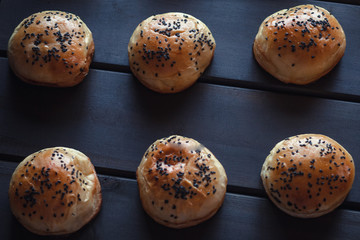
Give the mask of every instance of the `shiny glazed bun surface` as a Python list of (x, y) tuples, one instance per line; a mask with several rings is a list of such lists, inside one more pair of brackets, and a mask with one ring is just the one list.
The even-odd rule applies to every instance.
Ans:
[(344, 31), (336, 18), (323, 8), (312, 5), (302, 5), (291, 8), (282, 10), (275, 13), (265, 19), (260, 26), (253, 45), (253, 49), (254, 55), (257, 61), (265, 70), (276, 78), (283, 82), (303, 85), (314, 81), (320, 78), (329, 72), (340, 60), (344, 54), (346, 46), (346, 40)]
[(355, 166), (352, 156), (338, 143), (334, 140), (326, 136), (318, 134), (304, 134), (288, 138), (280, 142), (273, 148), (263, 164), (261, 175), (264, 187), (269, 197), (276, 206), (288, 214), (296, 217), (305, 218), (314, 218), (329, 213), (339, 206), (344, 201), (352, 186), (355, 175)]
[(226, 193), (227, 177), (224, 168), (211, 152), (198, 142), (192, 139), (180, 136), (174, 135), (169, 137), (157, 140), (151, 145), (145, 153), (141, 162), (137, 170), (137, 178), (141, 202), (146, 212), (157, 222), (166, 226), (174, 228), (183, 228), (199, 224), (213, 216), (222, 205)]
[(143, 21), (137, 26), (130, 39), (128, 46), (128, 52), (129, 62), (131, 70), (137, 79), (145, 86), (155, 91), (162, 93), (172, 93), (179, 92), (191, 86), (201, 75), (209, 65), (213, 57), (216, 45), (215, 41), (209, 29), (204, 23), (192, 16), (187, 14), (174, 12), (152, 16)]
[(101, 191), (101, 187), (94, 168), (87, 156), (80, 152), (70, 148), (56, 147), (54, 148), (48, 148), (32, 154), (25, 158), (18, 166), (14, 172), (10, 181), (9, 194), (10, 207), (15, 217), (26, 228), (32, 232), (41, 235), (55, 235), (68, 234), (78, 230), (87, 223), (99, 212), (102, 200)]
[(8, 54), (9, 64), (15, 75), (24, 81), (32, 84), (55, 87), (68, 87), (73, 86), (81, 82), (88, 73), (90, 64), (94, 53), (94, 44), (91, 32), (84, 22), (77, 16), (71, 13), (56, 11), (45, 11), (33, 14), (22, 21), (15, 29), (8, 42)]

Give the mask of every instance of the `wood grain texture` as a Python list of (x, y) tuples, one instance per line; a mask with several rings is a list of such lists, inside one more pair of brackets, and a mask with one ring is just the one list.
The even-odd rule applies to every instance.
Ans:
[(299, 219), (288, 216), (276, 208), (268, 199), (241, 195), (227, 194), (222, 207), (213, 218), (197, 226), (181, 230), (170, 229), (156, 223), (143, 211), (139, 198), (136, 181), (119, 178), (99, 175), (101, 183), (103, 198), (102, 208), (98, 216), (78, 232), (69, 236), (61, 237), (39, 237), (29, 232), (22, 227), (11, 214), (7, 197), (8, 183), (17, 164), (0, 161), (0, 186), (4, 191), (0, 191), (0, 210), (2, 214), (0, 229), (3, 240), (14, 239), (84, 239), (89, 240), (94, 239), (98, 240), (105, 239), (127, 239), (205, 239), (209, 240), (214, 239), (312, 239), (357, 239), (360, 233), (360, 212), (348, 210), (340, 208), (329, 214), (316, 219)]
[[(149, 145), (157, 139), (174, 134), (178, 134), (193, 138), (207, 146), (223, 164), (227, 172), (232, 191), (240, 192), (251, 188), (255, 195), (264, 195), (259, 175), (262, 164), (269, 152), (277, 142), (287, 137), (303, 133), (319, 133), (327, 135), (337, 140), (354, 156), (356, 165), (358, 163), (360, 135), (358, 120), (360, 113), (360, 104), (354, 103), (244, 89), (199, 83), (182, 93), (171, 95), (161, 95), (148, 90), (129, 74), (92, 70), (83, 83), (76, 87), (68, 89), (58, 89), (38, 87), (23, 83), (15, 77), (8, 67), (7, 59), (0, 59), (0, 72), (4, 73), (0, 86), (0, 141), (0, 153), (4, 154), (24, 157), (31, 153), (46, 147), (59, 146), (71, 147), (80, 150), (89, 156), (97, 167), (111, 171), (128, 172), (133, 177), (142, 156)], [(360, 203), (360, 182), (356, 178), (354, 188), (349, 197), (349, 202)]]
[(20, 0), (2, 0), (0, 7), (0, 22), (7, 22), (0, 26), (0, 50), (6, 51), (8, 40), (15, 26), (24, 18), (35, 12), (48, 9), (58, 9), (72, 12), (79, 15), (87, 24), (93, 32), (96, 50), (93, 67), (124, 71), (129, 72), (127, 52), (127, 45), (130, 37), (137, 24), (149, 16), (154, 14), (171, 11), (179, 11), (194, 15), (205, 22), (213, 33), (217, 43), (214, 60), (200, 81), (261, 89), (279, 89), (283, 91), (299, 92), (303, 94), (316, 94), (332, 98), (344, 98), (348, 100), (360, 102), (360, 86), (357, 82), (357, 78), (360, 74), (358, 63), (360, 56), (360, 49), (357, 44), (360, 42), (359, 25), (355, 24), (360, 13), (360, 6), (331, 3), (323, 1), (307, 1), (324, 7), (334, 14), (342, 25), (347, 37), (347, 47), (345, 55), (336, 68), (320, 80), (307, 86), (297, 86), (283, 84), (262, 70), (253, 57), (252, 50), (252, 44), (259, 26), (265, 17), (281, 9), (295, 6), (304, 3), (303, 1), (264, 1), (260, 0), (246, 1), (229, 0), (223, 1), (199, 1), (195, 4), (191, 1), (173, 1), (161, 0), (154, 2), (139, 0), (130, 1), (102, 0), (87, 1), (83, 0), (75, 1), (51, 1), (45, 2), (41, 0), (28, 1)]

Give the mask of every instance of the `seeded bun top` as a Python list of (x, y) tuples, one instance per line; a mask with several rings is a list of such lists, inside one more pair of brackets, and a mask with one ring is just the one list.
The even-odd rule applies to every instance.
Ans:
[(222, 204), (226, 193), (227, 177), (224, 169), (222, 165), (208, 149), (195, 140), (177, 135), (174, 135), (169, 137), (157, 140), (151, 145), (145, 153), (141, 162), (137, 170), (137, 179), (139, 188), (140, 198), (145, 211), (157, 222), (166, 226), (174, 228), (184, 228), (198, 224), (210, 218), (215, 214)]
[(291, 137), (280, 142), (271, 150), (262, 167), (261, 176), (266, 192), (275, 205), (285, 212), (295, 217), (310, 218), (321, 216), (332, 211), (342, 203), (352, 187), (355, 175), (355, 168), (352, 156), (338, 143), (334, 140), (326, 136), (318, 134), (304, 134)]
[(205, 24), (198, 19), (188, 14), (172, 12), (149, 17), (138, 25), (130, 39), (128, 46), (128, 52), (130, 68), (137, 79), (148, 88), (161, 93), (175, 93), (183, 90), (195, 83), (210, 63), (213, 57), (216, 44), (211, 32)]
[(18, 166), (15, 170), (10, 181), (9, 194), (10, 207), (14, 215), (19, 221), (25, 227), (32, 232), (41, 235), (55, 235), (68, 234), (78, 230), (87, 223), (99, 212), (102, 200), (101, 191), (101, 187), (94, 168), (87, 156), (80, 152), (74, 149), (61, 147), (48, 148), (32, 154), (25, 158)]
[(15, 74), (24, 81), (32, 84), (55, 87), (68, 87), (73, 86), (81, 82), (88, 73), (90, 64), (94, 53), (94, 44), (91, 32), (84, 22), (77, 16), (70, 13), (58, 11), (45, 11), (33, 14), (22, 21), (15, 29), (8, 42), (8, 54), (9, 64)]
[(291, 8), (282, 10), (275, 13), (266, 18), (262, 23), (256, 36), (253, 47), (254, 55), (259, 64), (268, 72), (276, 78), (286, 83), (301, 84), (307, 84), (320, 78), (329, 72), (340, 60), (345, 52), (346, 44), (346, 38), (343, 30), (336, 18), (323, 8), (312, 5), (302, 5)]

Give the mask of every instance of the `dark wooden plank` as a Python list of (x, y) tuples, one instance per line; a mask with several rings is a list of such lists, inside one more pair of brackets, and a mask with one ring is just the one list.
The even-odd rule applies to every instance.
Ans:
[[(136, 181), (127, 179), (100, 175), (103, 197), (103, 203), (101, 211), (97, 217), (77, 233), (64, 237), (57, 237), (56, 239), (118, 239), (120, 235), (122, 239), (241, 239), (358, 239), (360, 232), (360, 212), (340, 208), (329, 214), (319, 218), (306, 220), (293, 218), (283, 213), (274, 206), (268, 199), (227, 193), (223, 206), (213, 218), (197, 226), (181, 230), (177, 230), (164, 227), (154, 222), (142, 209), (137, 190)], [(24, 229), (11, 214), (7, 197), (8, 184), (16, 164), (0, 161), (0, 186), (4, 191), (0, 191), (0, 209), (2, 214), (0, 227), (1, 239), (48, 239), (33, 234)]]
[[(65, 89), (56, 89), (33, 86), (23, 83), (15, 77), (8, 67), (7, 59), (0, 59), (0, 70), (2, 74), (0, 84), (0, 154), (23, 157), (42, 148), (61, 145), (78, 149), (88, 155), (99, 169), (112, 174), (125, 174), (132, 177), (147, 147), (156, 139), (174, 134), (178, 134), (194, 138), (201, 142), (211, 150), (223, 164), (228, 174), (231, 191), (249, 191), (253, 194), (264, 195), (259, 176), (262, 164), (272, 147), (283, 138), (302, 133), (321, 133), (332, 137), (341, 143), (354, 157), (357, 164), (360, 153), (360, 131), (359, 127), (360, 104), (332, 100), (275, 93), (198, 83), (185, 92), (172, 95), (163, 95), (155, 93), (145, 88), (129, 74), (96, 70), (92, 70), (84, 82), (76, 87)], [(349, 197), (349, 203), (360, 203), (360, 182), (357, 174), (353, 190)]]
[[(306, 220), (293, 218), (283, 213), (274, 206), (268, 199), (227, 193), (223, 206), (213, 218), (197, 226), (181, 230), (176, 230), (164, 227), (154, 222), (143, 210), (139, 198), (135, 180), (100, 175), (103, 197), (103, 203), (101, 211), (97, 217), (77, 233), (64, 237), (58, 237), (53, 239), (119, 239), (119, 235), (123, 239), (213, 239), (342, 239), (358, 239), (360, 232), (360, 212), (340, 208), (329, 214), (319, 218)], [(0, 227), (1, 239), (52, 239), (34, 235), (23, 228), (12, 215), (9, 206), (7, 195), (8, 184), (16, 164), (0, 161), (0, 187), (4, 190), (0, 192), (0, 210), (2, 214)]]
[(360, 69), (357, 64), (360, 57), (360, 50), (357, 45), (360, 40), (359, 25), (355, 24), (360, 13), (360, 6), (325, 2), (326, 1), (308, 1), (326, 8), (336, 16), (342, 25), (347, 35), (347, 49), (344, 57), (338, 66), (328, 75), (316, 83), (304, 87), (282, 84), (261, 69), (254, 59), (251, 50), (253, 41), (260, 24), (265, 17), (278, 10), (305, 3), (301, 1), (287, 1), (283, 0), (269, 1), (256, 0), (250, 1), (241, 1), (233, 0), (209, 2), (205, 0), (197, 1), (195, 5), (192, 1), (169, 1), (165, 0), (150, 2), (141, 0), (127, 1), (110, 0), (106, 1), (87, 1), (83, 0), (75, 1), (45, 1), (3, 0), (0, 6), (0, 22), (7, 23), (0, 26), (0, 49), (5, 54), (8, 40), (15, 26), (24, 18), (34, 12), (47, 9), (57, 9), (69, 11), (80, 15), (94, 33), (96, 52), (93, 67), (124, 71), (129, 72), (127, 52), (128, 41), (136, 25), (149, 16), (153, 14), (171, 11), (182, 11), (193, 15), (204, 21), (212, 31), (217, 42), (217, 47), (214, 60), (201, 81), (212, 82), (262, 89), (280, 89), (286, 91), (293, 91), (308, 94), (347, 99), (360, 102), (360, 87), (356, 80), (360, 73)]
[(356, 5), (360, 5), (360, 1), (358, 0), (318, 0), (321, 1), (331, 2), (340, 3), (351, 4)]

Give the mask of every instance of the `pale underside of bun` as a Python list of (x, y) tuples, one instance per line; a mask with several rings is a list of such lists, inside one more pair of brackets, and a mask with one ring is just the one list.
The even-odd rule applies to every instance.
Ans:
[(97, 215), (100, 210), (102, 201), (101, 187), (94, 168), (87, 156), (75, 149), (59, 147), (45, 149), (30, 155), (21, 162), (15, 170), (10, 181), (9, 194), (10, 207), (15, 217), (25, 228), (34, 233), (40, 235), (61, 235), (73, 233), (81, 228)]
[(130, 39), (128, 46), (128, 53), (130, 68), (137, 79), (144, 85), (150, 89), (162, 93), (174, 93), (179, 92), (193, 85), (196, 81), (203, 73), (210, 63), (213, 57), (216, 45), (215, 41), (210, 30), (204, 23), (192, 16), (187, 14), (175, 12), (153, 15), (140, 23), (134, 31)]
[[(164, 225), (164, 226), (177, 229), (181, 229), (193, 226), (195, 226), (203, 222), (204, 222), (214, 216), (222, 205), (224, 201), (225, 197), (225, 195), (224, 195), (222, 200), (218, 202), (218, 207), (216, 207), (212, 210), (209, 211), (207, 215), (201, 218), (197, 219), (193, 219), (186, 222), (179, 223), (167, 222), (162, 218), (160, 218), (155, 215), (153, 215), (152, 211), (147, 208), (144, 207), (145, 212), (150, 216), (151, 216), (153, 220), (160, 224)], [(143, 201), (145, 200), (140, 199)]]
[(319, 134), (303, 134), (288, 138), (280, 142), (271, 150), (262, 167), (261, 176), (265, 190), (269, 197), (276, 206), (286, 213), (292, 216), (302, 218), (312, 218), (321, 216), (332, 211), (342, 203), (351, 189), (355, 174), (355, 166), (351, 155), (338, 143), (334, 140), (326, 136)]
[(55, 87), (70, 87), (79, 84), (85, 77), (88, 73), (90, 64), (94, 54), (94, 44), (91, 32), (84, 22), (77, 16), (71, 13), (59, 11), (43, 11), (32, 15), (22, 21), (15, 29), (8, 42), (8, 54), (9, 64), (15, 75), (25, 82), (37, 85)]
[(223, 203), (226, 191), (227, 178), (225, 171), (220, 163), (211, 152), (195, 140), (176, 135), (157, 140), (153, 143), (145, 153), (143, 158), (137, 170), (137, 178), (141, 202), (146, 213), (157, 222), (165, 226), (173, 228), (183, 228), (196, 225), (210, 218), (216, 213)]
[(326, 10), (320, 7), (312, 5), (302, 5), (279, 11), (266, 18), (260, 26), (253, 45), (253, 50), (254, 56), (261, 67), (276, 78), (283, 82), (303, 85), (315, 81), (330, 72), (337, 64), (344, 54), (346, 46), (346, 41), (345, 34), (337, 19)]

